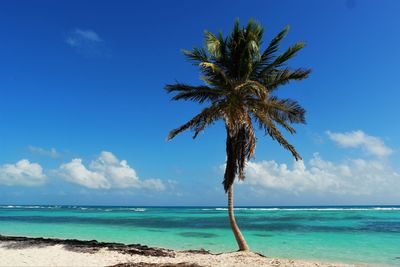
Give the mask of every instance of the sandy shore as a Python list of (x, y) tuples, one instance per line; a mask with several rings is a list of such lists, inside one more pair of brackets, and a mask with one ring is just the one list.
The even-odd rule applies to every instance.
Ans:
[(102, 266), (129, 267), (138, 266), (142, 267), (169, 266), (189, 267), (210, 266), (222, 266), (226, 267), (243, 266), (276, 266), (331, 267), (335, 266), (346, 267), (355, 265), (338, 264), (282, 259), (269, 258), (255, 253), (247, 253), (237, 252), (217, 254), (212, 254), (206, 251), (176, 251), (167, 249), (153, 248), (136, 244), (134, 245), (125, 245), (117, 243), (105, 243), (94, 241), (67, 240), (0, 236), (0, 266)]

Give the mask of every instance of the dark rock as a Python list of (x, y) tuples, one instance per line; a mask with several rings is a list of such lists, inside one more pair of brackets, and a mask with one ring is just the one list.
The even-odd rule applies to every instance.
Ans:
[(11, 243), (6, 245), (3, 247), (10, 248), (25, 248), (35, 246), (40, 247), (58, 245), (64, 245), (65, 249), (73, 251), (89, 253), (94, 253), (102, 248), (106, 248), (110, 250), (128, 254), (135, 254), (147, 256), (166, 257), (174, 257), (175, 255), (173, 250), (157, 248), (153, 248), (146, 246), (138, 244), (134, 244), (126, 245), (121, 243), (105, 242), (99, 242), (95, 240), (86, 241), (82, 240), (72, 239), (43, 238), (18, 237), (14, 236), (6, 236), (0, 235), (0, 241), (6, 241)]
[(182, 252), (185, 252), (199, 254), (213, 254), (209, 251), (204, 249), (205, 248), (201, 248), (197, 250), (186, 250)]

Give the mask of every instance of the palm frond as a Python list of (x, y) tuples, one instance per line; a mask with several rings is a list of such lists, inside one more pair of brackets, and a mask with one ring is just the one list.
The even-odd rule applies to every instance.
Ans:
[(250, 38), (256, 41), (258, 46), (260, 46), (262, 41), (264, 30), (262, 26), (258, 23), (250, 19), (246, 27), (246, 33), (252, 36)]
[(216, 36), (219, 42), (219, 51), (218, 53), (219, 57), (215, 58), (216, 63), (220, 66), (223, 66), (224, 69), (227, 70), (229, 65), (229, 58), (227, 52), (227, 39), (223, 37), (223, 36), (222, 32), (219, 32), (217, 36)]
[(261, 56), (260, 52), (260, 48), (263, 31), (262, 27), (257, 23), (252, 20), (250, 20), (247, 25), (242, 31), (242, 37), (238, 40), (240, 51), (241, 49), (239, 64), (239, 78), (242, 80), (247, 80), (252, 72), (254, 66), (254, 62), (260, 60)]
[(273, 140), (275, 140), (286, 149), (290, 151), (296, 160), (301, 160), (302, 158), (301, 157), (296, 150), (293, 145), (292, 145), (287, 141), (279, 130), (268, 116), (258, 116), (256, 112), (255, 114), (256, 118), (260, 125), (265, 131), (265, 133), (269, 135)]
[(209, 43), (207, 48), (212, 56), (209, 56), (204, 48), (195, 48), (191, 51), (187, 50), (182, 50), (183, 54), (191, 61), (192, 61), (194, 65), (199, 66), (201, 71), (204, 75), (203, 80), (209, 84), (213, 86), (217, 86), (222, 83), (226, 85), (229, 81), (225, 70), (219, 62), (216, 57), (216, 56), (220, 57), (218, 58), (225, 57), (224, 49), (221, 49), (219, 44), (220, 40), (209, 32), (206, 43), (210, 42)]
[(194, 138), (198, 137), (197, 136), (206, 126), (211, 124), (215, 122), (216, 120), (221, 119), (222, 114), (221, 111), (221, 104), (215, 104), (210, 107), (204, 109), (197, 115), (189, 121), (181, 126), (175, 129), (170, 132), (166, 139), (168, 140), (168, 141), (172, 139), (177, 135), (189, 129), (192, 129), (195, 133), (193, 137)]
[(179, 100), (189, 100), (201, 103), (208, 101), (213, 102), (217, 100), (223, 96), (223, 90), (216, 88), (211, 88), (207, 86), (191, 86), (186, 84), (178, 83), (177, 84), (167, 85), (166, 84), (165, 89), (168, 93), (175, 92), (179, 92), (171, 99), (176, 101)]
[[(296, 132), (296, 131), (284, 117), (282, 117), (282, 113), (273, 109), (270, 109), (268, 113), (267, 113), (261, 109), (253, 109), (252, 112), (253, 114), (256, 118), (257, 121), (259, 117), (261, 121), (267, 120), (266, 119), (266, 117), (270, 117), (271, 119), (277, 123), (291, 134), (297, 133)], [(259, 127), (260, 129), (264, 129), (264, 125), (258, 121), (259, 123)]]
[(303, 48), (304, 48), (305, 44), (304, 42), (299, 42), (294, 45), (290, 47), (283, 53), (276, 57), (276, 58), (273, 62), (262, 69), (260, 73), (260, 77), (262, 77), (272, 71), (278, 68), (284, 66), (285, 62), (287, 61), (295, 56), (297, 52)]
[(276, 97), (271, 97), (265, 101), (260, 101), (248, 100), (248, 103), (251, 108), (251, 110), (255, 110), (269, 114), (272, 112), (278, 115), (280, 119), (286, 122), (295, 123), (305, 123), (305, 109), (300, 106), (297, 101), (289, 99), (279, 99)]
[(280, 86), (288, 83), (292, 80), (302, 80), (308, 78), (309, 74), (310, 74), (311, 70), (307, 69), (299, 69), (293, 70), (286, 69), (282, 70), (276, 70), (267, 75), (263, 78), (263, 83), (268, 90), (270, 92)]
[(235, 91), (242, 91), (242, 94), (248, 96), (250, 95), (251, 97), (255, 96), (257, 97), (261, 100), (265, 100), (267, 96), (268, 91), (266, 87), (262, 84), (256, 81), (248, 80), (242, 83), (241, 83), (234, 88)]
[(214, 35), (210, 32), (209, 31), (205, 31), (205, 43), (207, 50), (213, 57), (217, 59), (220, 58), (221, 54), (221, 50), (220, 49), (223, 44), (219, 38)]
[(227, 75), (223, 69), (218, 66), (218, 64), (210, 62), (203, 62), (199, 65), (205, 77), (205, 79), (204, 80), (209, 84), (213, 86), (220, 85), (227, 85), (231, 82), (230, 81)]
[(274, 56), (277, 51), (278, 51), (280, 43), (287, 34), (290, 28), (289, 26), (286, 26), (282, 31), (277, 34), (277, 36), (272, 39), (268, 47), (266, 48), (261, 57), (260, 63), (265, 66), (271, 63)]
[(193, 62), (193, 64), (197, 66), (203, 62), (208, 62), (209, 60), (206, 50), (202, 48), (193, 48), (193, 50), (192, 51), (186, 50), (182, 50), (182, 52), (188, 59), (188, 60)]
[[(266, 49), (265, 49), (260, 58), (257, 59), (254, 63), (253, 70), (250, 76), (251, 78), (255, 78), (259, 76), (260, 71), (267, 66), (272, 63), (272, 62), (275, 57), (275, 53), (278, 51), (280, 43), (287, 34), (289, 30), (289, 26), (286, 26), (282, 31), (278, 33), (278, 35), (273, 38)], [(261, 45), (261, 40), (260, 43)]]
[(301, 157), (296, 150), (293, 145), (292, 145), (286, 140), (278, 129), (273, 123), (272, 121), (268, 120), (267, 121), (267, 126), (268, 124), (267, 130), (268, 134), (272, 137), (271, 138), (275, 140), (286, 149), (290, 151), (295, 159), (298, 161), (303, 159)]

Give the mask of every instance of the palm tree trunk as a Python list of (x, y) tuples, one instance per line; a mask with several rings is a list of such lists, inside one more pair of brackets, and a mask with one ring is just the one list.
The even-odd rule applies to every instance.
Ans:
[(233, 205), (233, 185), (231, 185), (228, 191), (228, 209), (230, 224), (235, 237), (238, 245), (239, 247), (239, 251), (250, 251), (250, 249), (236, 222), (234, 214)]

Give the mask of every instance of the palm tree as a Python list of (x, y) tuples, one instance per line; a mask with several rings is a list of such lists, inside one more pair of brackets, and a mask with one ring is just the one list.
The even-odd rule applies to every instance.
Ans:
[(287, 34), (289, 27), (284, 28), (269, 44), (262, 53), (261, 49), (263, 33), (263, 27), (259, 24), (250, 20), (246, 27), (241, 28), (237, 19), (233, 29), (228, 37), (223, 37), (221, 32), (215, 35), (210, 32), (205, 31), (205, 47), (183, 52), (185, 56), (200, 68), (204, 85), (194, 86), (183, 83), (166, 85), (165, 89), (169, 93), (175, 93), (171, 100), (189, 100), (201, 103), (210, 103), (201, 112), (186, 123), (170, 132), (166, 139), (170, 140), (180, 133), (189, 129), (194, 132), (193, 139), (208, 126), (220, 119), (224, 121), (226, 132), (226, 150), (227, 158), (223, 184), (225, 191), (228, 195), (228, 211), (230, 224), (240, 251), (249, 251), (249, 247), (236, 223), (233, 210), (233, 184), (236, 177), (242, 181), (245, 177), (244, 170), (247, 161), (251, 159), (254, 153), (257, 141), (254, 130), (254, 124), (285, 148), (290, 151), (296, 160), (302, 159), (294, 147), (282, 136), (281, 129), (285, 129), (291, 134), (295, 133), (292, 123), (305, 123), (305, 111), (296, 101), (289, 99), (280, 99), (273, 95), (277, 88), (293, 80), (301, 80), (307, 78), (310, 73), (310, 69), (290, 69), (284, 64), (306, 45), (301, 41), (288, 48), (284, 53), (276, 55), (281, 41)]

